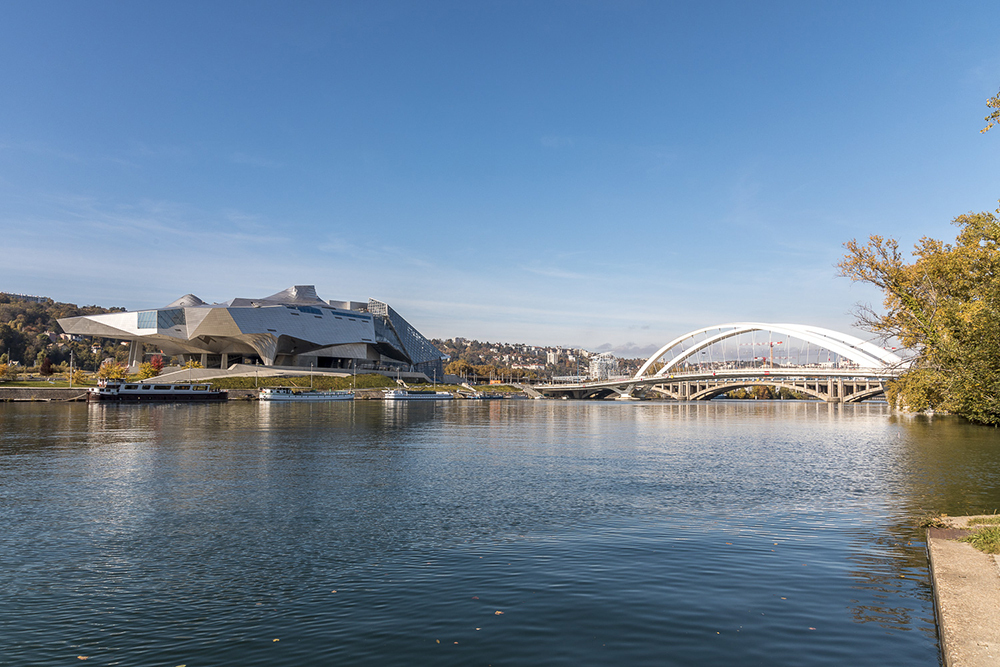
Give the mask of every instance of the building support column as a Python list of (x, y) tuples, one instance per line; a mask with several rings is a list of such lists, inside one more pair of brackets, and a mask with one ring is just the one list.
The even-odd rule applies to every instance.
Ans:
[(208, 354), (203, 352), (200, 356), (200, 361), (202, 368), (207, 368), (208, 364)]
[(228, 353), (223, 352), (221, 355), (221, 369), (225, 370), (228, 369), (229, 364), (228, 361)]
[(143, 344), (139, 341), (133, 338), (129, 343), (128, 372), (134, 374), (139, 372), (139, 366), (142, 360), (142, 354)]

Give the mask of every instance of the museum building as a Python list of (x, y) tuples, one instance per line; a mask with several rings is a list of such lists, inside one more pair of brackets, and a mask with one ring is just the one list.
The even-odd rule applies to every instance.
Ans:
[(363, 302), (321, 300), (312, 285), (291, 287), (268, 297), (257, 299), (236, 298), (224, 303), (208, 304), (190, 293), (161, 309), (112, 313), (65, 318), (57, 320), (65, 333), (132, 341), (129, 366), (134, 369), (143, 361), (143, 348), (147, 344), (166, 355), (179, 356), (182, 362), (197, 361), (207, 368), (227, 368), (236, 363), (286, 367), (308, 367), (353, 370), (397, 370), (423, 372), (430, 378), (443, 378), (442, 353), (401, 316), (386, 303), (373, 299)]

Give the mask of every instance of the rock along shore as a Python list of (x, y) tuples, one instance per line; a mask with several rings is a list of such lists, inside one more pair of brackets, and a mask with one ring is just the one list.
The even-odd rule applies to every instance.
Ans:
[(945, 517), (948, 528), (928, 528), (927, 544), (938, 628), (945, 667), (983, 667), (1000, 665), (1000, 557), (984, 553), (957, 539), (968, 533), (968, 520), (976, 517)]

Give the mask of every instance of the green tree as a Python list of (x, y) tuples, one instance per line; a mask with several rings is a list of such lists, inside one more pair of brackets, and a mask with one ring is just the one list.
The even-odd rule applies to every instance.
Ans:
[(470, 362), (460, 359), (456, 359), (448, 364), (445, 369), (445, 373), (460, 376), (466, 376), (476, 371)]
[(839, 265), (843, 276), (879, 287), (884, 292), (884, 314), (865, 306), (859, 309), (859, 325), (888, 339), (894, 337), (917, 354), (908, 369), (886, 389), (889, 401), (915, 411), (946, 410), (979, 423), (1000, 425), (1000, 221), (992, 213), (964, 214), (953, 221), (961, 229), (953, 245), (924, 237), (915, 246), (912, 263), (906, 262), (895, 240), (873, 236), (863, 245), (854, 240), (846, 244), (847, 254)]

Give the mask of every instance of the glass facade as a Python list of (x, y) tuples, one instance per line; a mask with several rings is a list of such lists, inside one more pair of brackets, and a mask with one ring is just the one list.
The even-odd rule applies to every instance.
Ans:
[(137, 329), (165, 329), (185, 325), (186, 321), (184, 309), (166, 309), (168, 310), (148, 311), (142, 311), (137, 313)]

